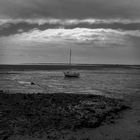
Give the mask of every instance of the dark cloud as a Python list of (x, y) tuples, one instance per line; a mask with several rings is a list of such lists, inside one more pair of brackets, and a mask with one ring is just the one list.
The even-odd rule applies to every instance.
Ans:
[(120, 29), (125, 31), (126, 30), (139, 30), (140, 28), (140, 23), (127, 23), (129, 24), (121, 23), (109, 23), (111, 24), (103, 23), (93, 23), (95, 24), (85, 23), (70, 24), (66, 25), (68, 24), (65, 25), (60, 23), (45, 23), (40, 25), (37, 23), (19, 22), (21, 23), (6, 23), (2, 25), (0, 25), (0, 36), (8, 36), (14, 34), (16, 34), (20, 32), (27, 32), (36, 28), (42, 31), (48, 29), (54, 29), (63, 28), (67, 29), (82, 28), (96, 29), (100, 28), (109, 29)]
[(109, 29), (107, 28), (111, 29), (115, 29), (130, 30), (139, 30), (140, 28), (140, 23), (132, 23), (128, 24), (118, 23), (109, 23), (111, 24), (103, 23), (98, 23), (90, 24), (81, 23), (74, 25), (68, 25), (63, 27), (66, 28), (70, 28), (70, 29), (78, 27), (81, 28), (89, 28), (93, 29), (100, 28)]
[(140, 8), (139, 10), (140, 4), (140, 0), (0, 0), (0, 16), (2, 17), (23, 18), (47, 17), (62, 18), (86, 18), (90, 17), (97, 18), (113, 18), (117, 17), (122, 18), (138, 18), (140, 14)]
[(17, 34), (20, 29), (21, 31), (21, 29), (25, 32), (26, 32), (36, 27), (35, 25), (24, 23), (19, 23), (17, 24), (9, 24), (5, 27), (4, 25), (3, 29), (1, 26), (0, 32), (0, 36), (8, 36), (13, 34)]
[(36, 28), (42, 30), (48, 29), (51, 28), (57, 28), (61, 26), (57, 24), (45, 24), (41, 25), (35, 24), (31, 24), (24, 22), (23, 23), (19, 23), (15, 24), (11, 23), (5, 25), (1, 25), (0, 32), (0, 36), (7, 36), (16, 34), (20, 32), (27, 32)]

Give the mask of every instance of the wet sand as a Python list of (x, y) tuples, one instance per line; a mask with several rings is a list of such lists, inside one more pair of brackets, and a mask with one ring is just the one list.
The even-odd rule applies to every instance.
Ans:
[[(5, 139), (14, 140), (39, 140), (64, 139), (73, 140), (77, 139), (81, 140), (96, 139), (113, 139), (112, 135), (116, 138), (121, 138), (115, 136), (121, 130), (116, 130), (117, 133), (115, 135), (115, 127), (119, 128), (126, 121), (125, 128), (129, 125), (127, 121), (133, 118), (130, 116), (123, 121), (125, 113), (134, 112), (131, 110), (131, 106), (130, 102), (119, 99), (115, 99), (102, 96), (98, 95), (70, 94), (61, 93), (49, 94), (12, 94), (1, 91), (0, 96), (0, 136), (2, 140), (7, 140)], [(113, 134), (109, 131), (112, 130)], [(130, 115), (134, 116), (133, 113)]]

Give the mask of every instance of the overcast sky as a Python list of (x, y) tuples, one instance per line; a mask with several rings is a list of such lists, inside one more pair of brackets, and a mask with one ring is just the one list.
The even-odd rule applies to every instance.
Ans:
[(140, 0), (0, 0), (0, 64), (35, 63), (63, 63), (68, 61), (68, 54), (69, 48), (72, 48), (72, 59), (73, 63), (77, 63), (114, 64), (140, 64)]

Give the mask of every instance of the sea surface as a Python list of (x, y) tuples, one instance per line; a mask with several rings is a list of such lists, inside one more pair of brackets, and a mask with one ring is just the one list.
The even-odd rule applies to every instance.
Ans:
[(78, 70), (80, 73), (80, 78), (65, 78), (63, 74), (63, 70), (49, 70), (17, 71), (9, 71), (5, 72), (5, 71), (0, 72), (0, 90), (4, 90), (8, 92), (15, 93), (60, 93), (64, 92), (66, 93), (91, 94), (104, 95), (106, 96), (121, 97), (124, 95), (128, 95), (137, 93), (140, 94), (140, 69), (134, 68), (127, 69), (125, 68), (106, 68), (98, 69), (98, 68), (94, 70)]

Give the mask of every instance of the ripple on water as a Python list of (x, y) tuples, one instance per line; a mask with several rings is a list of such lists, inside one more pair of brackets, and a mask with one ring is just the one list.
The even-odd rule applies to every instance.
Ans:
[[(124, 69), (120, 70), (114, 69), (109, 70), (107, 69), (105, 70), (92, 70), (85, 71), (87, 70), (82, 70), (80, 71), (81, 77), (76, 79), (70, 79), (64, 78), (63, 73), (62, 71), (33, 71), (19, 72), (12, 74), (1, 74), (0, 79), (0, 89), (16, 91), (17, 92), (21, 92), (32, 93), (36, 92), (50, 93), (59, 92), (72, 93), (93, 94), (99, 95), (114, 96), (120, 96), (124, 94), (131, 94), (140, 91), (140, 70), (128, 70)], [(32, 85), (31, 82), (35, 82), (35, 85)]]

